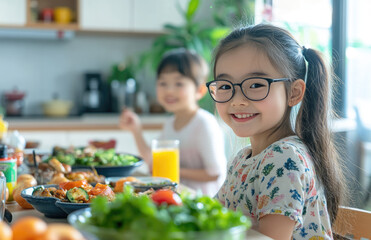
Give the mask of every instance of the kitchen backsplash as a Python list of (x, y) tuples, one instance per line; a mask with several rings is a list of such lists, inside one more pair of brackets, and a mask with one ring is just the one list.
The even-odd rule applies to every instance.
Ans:
[[(23, 115), (42, 115), (41, 103), (52, 99), (53, 95), (57, 92), (60, 99), (67, 100), (71, 100), (77, 104), (81, 104), (84, 85), (84, 73), (89, 72), (101, 72), (104, 81), (110, 73), (113, 64), (122, 62), (128, 57), (141, 53), (145, 50), (149, 49), (152, 43), (152, 39), (148, 37), (134, 37), (91, 35), (78, 35), (69, 40), (22, 39), (0, 39), (0, 93), (2, 99), (4, 91), (9, 91), (16, 87), (18, 90), (26, 92), (24, 103)], [(154, 81), (153, 76), (147, 76), (143, 75), (139, 81), (141, 89), (149, 94), (153, 94), (153, 87)], [(72, 114), (78, 113), (79, 109), (76, 104), (72, 110)]]

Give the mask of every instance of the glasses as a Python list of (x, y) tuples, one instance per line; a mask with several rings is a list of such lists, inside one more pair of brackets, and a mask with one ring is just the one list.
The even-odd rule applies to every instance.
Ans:
[(227, 102), (232, 99), (236, 91), (234, 86), (239, 86), (244, 96), (248, 99), (252, 101), (260, 101), (264, 99), (268, 96), (270, 89), (270, 85), (275, 82), (281, 82), (290, 80), (290, 78), (284, 78), (274, 79), (259, 77), (255, 77), (251, 78), (244, 79), (241, 83), (233, 83), (227, 80), (216, 80), (206, 83), (206, 85), (211, 96), (214, 101), (219, 103), (223, 103)]

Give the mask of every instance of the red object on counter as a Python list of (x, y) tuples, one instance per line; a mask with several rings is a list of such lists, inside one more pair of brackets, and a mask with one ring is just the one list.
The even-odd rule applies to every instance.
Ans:
[(52, 8), (44, 8), (41, 13), (41, 20), (43, 20), (45, 22), (52, 22), (53, 20), (53, 16), (54, 12)]
[(24, 103), (25, 92), (17, 91), (19, 90), (15, 89), (9, 92), (5, 92), (4, 95), (5, 106), (6, 110), (6, 114), (10, 116), (18, 116), (22, 114)]
[(89, 141), (89, 145), (94, 146), (96, 148), (108, 150), (109, 149), (115, 148), (116, 144), (116, 140), (112, 140), (114, 139), (107, 141)]
[(25, 92), (17, 91), (19, 90), (15, 89), (9, 92), (6, 92), (4, 93), (6, 101), (7, 100), (13, 101), (17, 100), (20, 100), (24, 98), (25, 94)]

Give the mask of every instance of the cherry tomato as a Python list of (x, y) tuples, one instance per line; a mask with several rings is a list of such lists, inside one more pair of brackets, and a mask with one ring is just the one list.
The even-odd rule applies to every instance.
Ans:
[(152, 200), (156, 203), (160, 205), (160, 204), (165, 203), (169, 205), (182, 205), (182, 201), (178, 194), (174, 193), (172, 190), (168, 189), (161, 189), (159, 190), (158, 190), (151, 195)]
[(75, 187), (80, 187), (84, 188), (84, 187), (88, 186), (88, 184), (86, 180), (78, 180), (80, 181), (64, 182), (63, 182), (59, 184), (59, 188), (67, 190), (71, 189)]

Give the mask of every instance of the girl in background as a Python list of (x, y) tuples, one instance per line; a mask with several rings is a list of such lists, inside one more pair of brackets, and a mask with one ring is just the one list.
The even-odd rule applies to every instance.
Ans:
[[(330, 76), (323, 60), (317, 50), (301, 47), (287, 31), (271, 25), (260, 24), (237, 29), (221, 41), (215, 53), (214, 72), (215, 80), (207, 83), (208, 88), (221, 118), (239, 137), (250, 137), (251, 145), (242, 149), (228, 165), (226, 180), (216, 196), (227, 208), (241, 210), (253, 219), (255, 229), (266, 235), (275, 239), (333, 239), (331, 225), (335, 220), (339, 206), (342, 201), (343, 192), (342, 174), (328, 125), (330, 109), (329, 91)], [(299, 104), (301, 106), (295, 119), (291, 119), (291, 109)]]
[[(213, 115), (198, 107), (198, 101), (203, 97), (207, 90), (204, 85), (208, 75), (208, 67), (204, 60), (197, 54), (184, 49), (176, 49), (165, 54), (157, 69), (157, 83), (156, 88), (158, 101), (165, 110), (174, 114), (168, 121), (164, 124), (160, 139), (176, 139), (180, 140), (180, 181), (181, 183), (194, 189), (201, 189), (203, 193), (213, 197), (224, 181), (226, 169), (226, 160), (224, 146), (224, 138), (216, 119)], [(150, 147), (146, 142), (143, 136), (141, 123), (139, 117), (133, 112), (128, 110), (124, 110), (121, 115), (120, 122), (120, 128), (131, 131), (135, 139), (140, 154), (150, 167), (151, 166), (152, 156)]]

